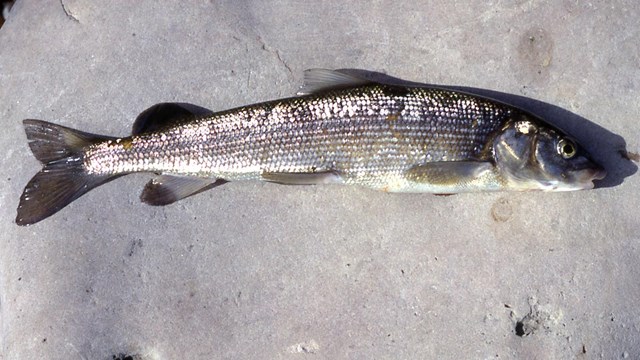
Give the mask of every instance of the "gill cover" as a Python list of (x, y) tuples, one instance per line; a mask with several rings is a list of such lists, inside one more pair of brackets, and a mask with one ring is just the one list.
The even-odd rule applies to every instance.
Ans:
[(496, 165), (503, 179), (507, 182), (509, 186), (523, 190), (567, 191), (593, 188), (593, 179), (603, 179), (606, 174), (602, 168), (590, 159), (589, 155), (572, 139), (551, 127), (519, 113), (512, 121), (508, 122), (494, 141), (493, 150)]

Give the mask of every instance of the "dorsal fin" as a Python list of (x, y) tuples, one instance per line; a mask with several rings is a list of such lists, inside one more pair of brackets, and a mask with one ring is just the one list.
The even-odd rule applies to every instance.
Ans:
[(193, 117), (194, 113), (175, 103), (161, 103), (154, 105), (142, 112), (136, 119), (133, 125), (132, 134), (135, 135), (151, 132), (178, 124)]
[(373, 83), (373, 81), (361, 78), (338, 71), (325, 69), (309, 69), (304, 71), (304, 79), (303, 84), (298, 91), (296, 95), (308, 95), (320, 92), (355, 87)]

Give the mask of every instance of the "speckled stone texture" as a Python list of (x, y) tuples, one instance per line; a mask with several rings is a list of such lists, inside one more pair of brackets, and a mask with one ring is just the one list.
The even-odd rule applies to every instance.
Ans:
[[(18, 1), (0, 32), (0, 111), (0, 167), (0, 303), (1, 359), (301, 359), (448, 359), (607, 359), (640, 357), (640, 261), (639, 180), (635, 173), (640, 150), (640, 37), (637, 1), (466, 1), (434, 2), (360, 1), (114, 1), (63, 0), (59, 1)], [(536, 112), (573, 134), (610, 173), (596, 190), (570, 193), (486, 193), (449, 196), (381, 193), (360, 188), (333, 186), (291, 187), (259, 183), (230, 183), (166, 207), (147, 207), (137, 199), (149, 174), (130, 175), (99, 187), (45, 221), (25, 228), (14, 225), (17, 203), (24, 186), (40, 167), (28, 148), (21, 121), (33, 117), (104, 135), (125, 136), (139, 112), (158, 102), (181, 101), (217, 110), (293, 95), (302, 80), (302, 70), (313, 67), (360, 69), (412, 81), (467, 87)]]

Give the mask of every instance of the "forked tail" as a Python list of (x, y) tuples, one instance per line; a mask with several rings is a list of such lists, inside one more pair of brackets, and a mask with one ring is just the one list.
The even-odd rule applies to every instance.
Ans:
[(90, 190), (106, 182), (115, 178), (120, 175), (112, 175), (90, 174), (86, 172), (83, 165), (84, 153), (86, 147), (94, 143), (111, 139), (111, 138), (87, 133), (39, 120), (28, 119), (23, 121), (30, 148), (34, 155), (43, 165), (43, 169), (33, 177), (26, 186), (21, 197), (17, 211), (16, 224), (23, 226), (35, 223), (52, 215)]

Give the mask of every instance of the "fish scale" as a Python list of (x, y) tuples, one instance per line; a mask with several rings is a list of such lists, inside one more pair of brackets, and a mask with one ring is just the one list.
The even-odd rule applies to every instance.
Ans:
[(159, 132), (134, 136), (130, 140), (114, 141), (94, 145), (87, 153), (84, 164), (91, 173), (122, 173), (146, 171), (236, 180), (258, 180), (264, 172), (286, 173), (336, 171), (349, 183), (368, 185), (384, 183), (385, 176), (396, 176), (417, 164), (441, 161), (473, 160), (481, 158), (484, 145), (493, 132), (499, 129), (511, 113), (511, 109), (471, 96), (434, 89), (409, 88), (373, 85), (355, 89), (338, 90), (324, 94), (288, 99), (229, 110)]

